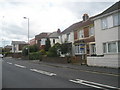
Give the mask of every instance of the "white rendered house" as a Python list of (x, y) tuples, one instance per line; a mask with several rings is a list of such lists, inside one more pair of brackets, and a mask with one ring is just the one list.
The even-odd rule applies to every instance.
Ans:
[(119, 9), (118, 4), (120, 4), (120, 1), (116, 3), (100, 14), (96, 16), (95, 16), (93, 20), (94, 20), (95, 36), (96, 48), (96, 52), (97, 56), (100, 56), (98, 57), (90, 57), (88, 61), (88, 64), (91, 65), (97, 66), (112, 67), (116, 68), (120, 67), (119, 64), (120, 60), (119, 55), (120, 57), (120, 36), (119, 38), (120, 30), (120, 7)]

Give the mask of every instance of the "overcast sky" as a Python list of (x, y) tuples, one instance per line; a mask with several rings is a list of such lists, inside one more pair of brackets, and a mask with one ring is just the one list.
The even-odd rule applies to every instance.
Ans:
[(82, 15), (85, 13), (87, 13), (90, 17), (96, 15), (100, 13), (118, 1), (119, 0), (100, 0), (98, 3), (98, 0), (0, 0), (0, 46), (10, 44), (10, 41), (14, 40), (27, 41), (27, 25), (28, 27), (27, 19), (22, 18), (25, 17), (29, 18), (30, 25), (29, 30), (30, 28), (30, 38), (34, 38), (34, 36), (42, 32), (51, 32), (56, 31), (59, 27), (61, 30), (62, 31), (68, 27), (72, 24), (78, 22), (82, 20)]

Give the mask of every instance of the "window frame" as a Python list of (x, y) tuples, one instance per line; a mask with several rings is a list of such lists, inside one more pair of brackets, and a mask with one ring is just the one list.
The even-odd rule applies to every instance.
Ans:
[[(101, 26), (102, 30), (104, 30), (108, 28), (108, 21), (107, 17), (105, 17), (101, 19)], [(106, 23), (106, 26), (102, 26), (105, 24), (103, 23)], [(103, 22), (104, 20), (105, 22)]]
[(77, 34), (79, 34), (79, 38), (84, 38), (84, 30), (83, 29), (78, 31), (80, 32)]
[[(103, 46), (103, 54), (115, 54), (120, 53), (120, 51), (117, 49), (119, 49), (118, 42), (120, 43), (120, 41), (113, 41), (111, 42), (107, 42), (102, 44)], [(116, 49), (116, 51), (114, 52), (109, 52), (108, 48), (110, 47), (107, 45), (111, 43), (115, 43)], [(106, 52), (104, 52), (104, 44), (106, 44), (106, 48), (105, 46), (106, 49)]]

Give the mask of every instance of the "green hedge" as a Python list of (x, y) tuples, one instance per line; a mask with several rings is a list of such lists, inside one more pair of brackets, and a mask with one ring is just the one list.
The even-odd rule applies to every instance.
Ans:
[(29, 54), (29, 59), (32, 60), (42, 60), (42, 56), (40, 52), (34, 52)]

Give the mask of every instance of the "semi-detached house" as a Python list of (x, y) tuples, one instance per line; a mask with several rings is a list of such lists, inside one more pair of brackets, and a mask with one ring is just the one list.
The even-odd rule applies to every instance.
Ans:
[(83, 64), (87, 64), (87, 58), (88, 54), (90, 56), (96, 55), (95, 42), (95, 36), (94, 32), (95, 32), (94, 26), (94, 22), (90, 19), (92, 18), (89, 18), (88, 14), (84, 14), (83, 16), (83, 20), (80, 22), (79, 23), (79, 27), (74, 30), (74, 45), (75, 55), (78, 59), (79, 61), (80, 59), (80, 63)]
[(62, 32), (59, 38), (60, 38), (61, 43), (65, 43), (65, 42), (70, 44), (72, 45), (70, 45), (72, 49), (71, 48), (72, 56), (76, 56), (78, 61), (80, 61), (81, 64), (88, 64), (86, 63), (87, 61), (87, 57), (86, 59), (87, 54), (90, 55), (94, 55), (96, 54), (95, 49), (95, 45), (94, 30), (94, 25), (93, 20), (92, 22), (87, 14), (84, 14), (83, 17), (83, 21), (78, 22), (73, 24), (73, 25), (70, 26)]
[(116, 3), (98, 15), (93, 18), (94, 22), (95, 34), (96, 50), (96, 52), (97, 56), (100, 56), (98, 57), (88, 57), (88, 65), (98, 66), (113, 67), (117, 68), (120, 67), (119, 64), (120, 56), (119, 58), (120, 54), (120, 36), (119, 38), (120, 30), (120, 9), (119, 4), (120, 6), (120, 1)]

